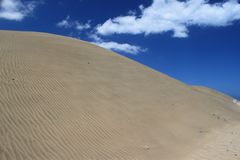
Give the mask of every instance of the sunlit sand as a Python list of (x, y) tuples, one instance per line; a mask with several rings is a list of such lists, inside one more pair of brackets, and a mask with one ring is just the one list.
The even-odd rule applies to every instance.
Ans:
[(109, 51), (85, 42), (65, 37), (41, 33), (0, 31), (0, 160), (7, 160), (208, 160), (240, 160), (240, 107), (233, 103), (232, 98), (203, 87), (192, 87), (131, 60)]

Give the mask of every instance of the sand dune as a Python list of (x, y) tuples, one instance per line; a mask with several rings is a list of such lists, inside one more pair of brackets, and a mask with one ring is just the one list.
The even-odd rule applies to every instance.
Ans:
[(42, 33), (36, 33), (0, 31), (0, 160), (7, 160), (208, 160), (240, 160), (240, 107), (233, 103), (231, 98), (217, 93), (196, 89), (126, 58), (91, 44), (70, 38)]
[(206, 94), (210, 96), (212, 98), (213, 98), (227, 102), (229, 101), (233, 101), (233, 98), (220, 92), (214, 90), (206, 87), (198, 86), (192, 86), (192, 88), (196, 91), (203, 93), (201, 94)]

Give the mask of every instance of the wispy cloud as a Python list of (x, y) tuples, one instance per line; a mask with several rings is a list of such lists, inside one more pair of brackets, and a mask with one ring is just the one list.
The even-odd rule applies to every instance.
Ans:
[(136, 55), (142, 52), (146, 52), (147, 50), (148, 49), (144, 49), (138, 46), (133, 45), (125, 43), (119, 43), (111, 41), (106, 41), (101, 38), (97, 35), (96, 34), (93, 34), (89, 35), (89, 38), (93, 39), (93, 42), (90, 43), (92, 43), (99, 46), (104, 48), (107, 49), (115, 51), (119, 52), (118, 51), (130, 54)]
[(215, 26), (215, 27), (231, 25), (235, 21), (240, 20), (240, 5), (237, 0), (232, 0), (226, 1), (219, 3), (211, 4), (206, 0), (189, 0), (185, 1), (169, 0), (153, 0), (153, 3), (149, 7), (145, 8), (143, 6), (139, 6), (141, 13), (140, 15), (136, 15), (131, 12), (126, 16), (121, 16), (108, 20), (104, 23), (98, 26), (97, 29), (98, 34), (104, 35), (119, 34), (157, 34), (166, 32), (171, 31), (173, 32), (173, 37), (188, 37), (188, 27), (191, 26)]
[(141, 48), (142, 47), (131, 45), (126, 43), (120, 44), (122, 43), (112, 42), (92, 42), (92, 43), (104, 48), (107, 49), (115, 51), (118, 51), (127, 53), (135, 55), (139, 54), (140, 52), (144, 52), (147, 51)]
[(67, 16), (67, 17), (56, 24), (58, 27), (65, 28), (71, 28), (76, 30), (81, 31), (88, 29), (92, 28), (91, 27), (90, 22), (89, 20), (88, 22), (84, 24), (79, 22), (80, 21), (75, 21), (71, 20), (70, 16)]
[(234, 103), (240, 106), (240, 101), (239, 101), (235, 99), (233, 99), (233, 103)]
[(67, 28), (71, 28), (72, 26), (72, 24), (70, 22), (70, 16), (67, 16), (67, 17), (56, 24), (58, 27)]
[(0, 19), (12, 20), (16, 21), (20, 21), (24, 19), (26, 17), (32, 14), (32, 13), (36, 7), (40, 2), (38, 1), (33, 1), (23, 2), (20, 0), (1, 0), (0, 3)]
[(136, 55), (142, 52), (146, 52), (146, 49), (144, 49), (138, 46), (133, 45), (126, 43), (120, 43), (112, 41), (107, 41), (101, 38), (100, 35), (96, 34), (96, 31), (91, 26), (89, 20), (88, 22), (84, 24), (79, 22), (80, 21), (72, 20), (71, 20), (70, 16), (67, 16), (67, 17), (56, 24), (56, 26), (65, 29), (72, 29), (79, 34), (79, 33), (83, 34), (87, 34), (83, 32), (81, 31), (86, 30), (91, 31), (87, 35), (89, 39), (90, 38), (91, 39), (90, 43), (97, 45), (106, 49), (115, 51), (120, 52)]

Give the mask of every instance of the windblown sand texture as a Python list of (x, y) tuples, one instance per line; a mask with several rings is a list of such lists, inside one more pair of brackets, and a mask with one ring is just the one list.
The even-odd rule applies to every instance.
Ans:
[(203, 88), (191, 87), (187, 85), (126, 58), (91, 44), (70, 38), (42, 33), (0, 31), (0, 160), (240, 160), (240, 107), (233, 103), (231, 98)]

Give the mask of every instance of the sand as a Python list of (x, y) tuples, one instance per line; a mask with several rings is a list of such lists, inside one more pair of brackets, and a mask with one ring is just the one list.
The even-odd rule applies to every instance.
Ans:
[(74, 39), (44, 33), (0, 31), (0, 160), (7, 160), (208, 160), (240, 160), (240, 107), (233, 103), (232, 99), (227, 96), (199, 87), (192, 87), (117, 54), (88, 43)]

